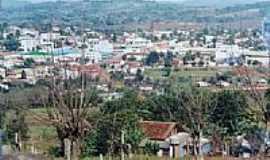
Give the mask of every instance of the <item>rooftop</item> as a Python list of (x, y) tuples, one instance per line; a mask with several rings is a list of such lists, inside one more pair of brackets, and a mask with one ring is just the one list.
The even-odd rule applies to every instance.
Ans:
[(171, 132), (175, 129), (177, 124), (174, 122), (166, 122), (148, 121), (141, 121), (140, 124), (143, 130), (145, 137), (154, 140), (164, 140), (169, 137)]

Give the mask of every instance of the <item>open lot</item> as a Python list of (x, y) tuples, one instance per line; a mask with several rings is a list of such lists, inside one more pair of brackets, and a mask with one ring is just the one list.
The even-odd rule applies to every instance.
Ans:
[(173, 70), (173, 68), (169, 77), (165, 77), (163, 76), (164, 72), (162, 69), (148, 69), (146, 70), (145, 71), (145, 75), (156, 80), (164, 79), (169, 78), (175, 78), (184, 77), (188, 78), (188, 77), (192, 78), (193, 81), (202, 80), (200, 79), (207, 78), (213, 76), (215, 76), (218, 72), (218, 70), (216, 69), (183, 69)]

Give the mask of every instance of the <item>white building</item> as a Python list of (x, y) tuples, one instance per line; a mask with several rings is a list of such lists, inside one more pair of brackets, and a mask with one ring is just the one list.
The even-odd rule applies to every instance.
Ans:
[(38, 39), (34, 38), (35, 37), (25, 35), (25, 36), (20, 37), (20, 41), (19, 39), (21, 45), (19, 49), (20, 51), (27, 52), (35, 50), (39, 44), (39, 43)]
[(6, 70), (4, 68), (0, 68), (0, 77), (5, 78), (6, 74)]
[(133, 51), (138, 51), (138, 49), (141, 49), (151, 47), (152, 45), (151, 41), (143, 38), (138, 37), (136, 38), (130, 38), (126, 39), (125, 43), (125, 47), (126, 45), (128, 49), (129, 48), (133, 49)]
[(53, 41), (54, 40), (60, 39), (61, 36), (60, 33), (41, 33), (39, 36), (40, 42), (41, 44)]
[(216, 48), (215, 57), (217, 64), (221, 64), (225, 65), (230, 63), (230, 61), (235, 61), (235, 59), (239, 58), (244, 52), (245, 51), (238, 46), (236, 45), (221, 45)]
[(243, 55), (245, 62), (245, 64), (249, 65), (253, 65), (258, 63), (263, 66), (267, 66), (269, 65), (270, 57), (268, 53), (269, 52), (263, 51), (248, 51), (243, 54)]
[[(113, 44), (111, 43), (107, 40), (99, 40), (101, 41), (97, 41), (99, 42), (93, 46), (93, 51), (99, 53), (101, 55), (102, 59), (106, 59), (112, 56), (113, 52)], [(99, 59), (99, 57), (96, 58)]]

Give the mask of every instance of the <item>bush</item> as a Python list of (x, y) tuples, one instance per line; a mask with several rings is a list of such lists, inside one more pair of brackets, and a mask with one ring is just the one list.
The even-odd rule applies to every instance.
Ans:
[(146, 143), (144, 150), (145, 153), (151, 155), (156, 155), (159, 150), (159, 145), (156, 143)]
[(49, 148), (48, 152), (50, 156), (57, 157), (55, 158), (61, 157), (62, 153), (61, 148), (58, 146), (53, 146)]

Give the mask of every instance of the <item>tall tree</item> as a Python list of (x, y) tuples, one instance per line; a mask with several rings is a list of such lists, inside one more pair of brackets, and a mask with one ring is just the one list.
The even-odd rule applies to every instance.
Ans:
[(88, 116), (93, 110), (93, 108), (97, 107), (97, 102), (98, 98), (94, 92), (90, 90), (85, 88), (84, 84), (82, 84), (81, 88), (76, 87), (71, 84), (66, 84), (62, 85), (55, 85), (51, 88), (49, 88), (48, 103), (44, 104), (47, 110), (49, 122), (55, 127), (60, 141), (61, 142), (62, 150), (65, 150), (66, 157), (70, 157), (75, 160), (79, 159), (82, 149), (82, 141), (89, 132), (93, 128), (94, 122), (88, 121)]
[[(129, 90), (125, 90), (122, 98), (106, 102), (101, 108), (101, 111), (103, 114), (97, 126), (97, 138), (98, 140), (97, 145), (97, 149), (99, 153), (112, 155), (115, 154), (119, 154), (121, 149), (126, 151), (124, 152), (128, 152), (127, 148), (130, 148), (129, 152), (135, 152), (138, 148), (138, 146), (142, 139), (143, 135), (139, 125), (140, 116), (142, 111), (142, 107), (143, 99), (135, 92)], [(121, 135), (124, 134), (125, 144), (121, 144)]]
[(210, 102), (211, 95), (209, 91), (200, 89), (191, 88), (187, 88), (183, 90), (185, 91), (179, 92), (178, 97), (179, 98), (183, 99), (182, 105), (184, 112), (185, 116), (185, 120), (187, 127), (193, 138), (193, 142), (194, 146), (198, 146), (198, 148), (194, 148), (194, 152), (196, 156), (200, 159), (203, 159), (203, 155), (201, 146), (201, 139), (203, 136), (203, 131), (205, 127), (207, 127), (208, 122), (207, 117), (209, 113), (209, 108), (211, 101)]
[(209, 116), (209, 118), (210, 122), (224, 129), (225, 131), (223, 136), (230, 136), (230, 137), (238, 135), (244, 132), (243, 127), (245, 127), (246, 126), (242, 126), (243, 122), (247, 120), (248, 116), (248, 111), (247, 113), (248, 108), (247, 97), (240, 91), (220, 91), (222, 92), (215, 93), (216, 98), (215, 105), (212, 105), (211, 112)]
[(20, 43), (19, 42), (13, 34), (11, 34), (11, 36), (10, 34), (4, 42), (4, 45), (7, 50), (10, 51), (15, 51), (20, 47)]
[(159, 54), (156, 52), (151, 52), (147, 57), (145, 63), (145, 64), (149, 66), (153, 65), (159, 61)]

